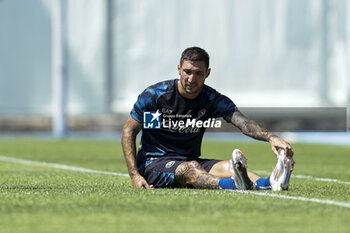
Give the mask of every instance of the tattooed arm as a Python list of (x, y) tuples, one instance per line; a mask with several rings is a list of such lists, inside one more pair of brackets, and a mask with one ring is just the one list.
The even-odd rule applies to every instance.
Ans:
[(289, 157), (293, 156), (293, 150), (289, 143), (268, 131), (257, 123), (256, 121), (249, 119), (243, 115), (240, 111), (236, 111), (232, 114), (232, 118), (227, 118), (227, 120), (240, 129), (242, 133), (255, 139), (265, 141), (270, 143), (271, 147), (272, 150), (277, 157), (278, 157), (278, 149), (284, 149), (287, 154)]
[(148, 189), (153, 187), (149, 186), (145, 179), (140, 175), (137, 169), (136, 158), (136, 137), (142, 128), (142, 124), (133, 119), (130, 115), (126, 123), (123, 128), (122, 135), (122, 143), (125, 160), (128, 168), (129, 174), (131, 178), (133, 186), (133, 187), (138, 188), (146, 188)]

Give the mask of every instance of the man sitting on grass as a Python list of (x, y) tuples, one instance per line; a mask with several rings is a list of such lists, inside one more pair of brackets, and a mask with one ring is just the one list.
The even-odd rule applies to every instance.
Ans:
[[(209, 56), (205, 50), (197, 47), (186, 48), (182, 54), (178, 68), (180, 79), (167, 80), (153, 85), (145, 89), (139, 96), (123, 129), (122, 136), (123, 151), (133, 186), (137, 188), (178, 188), (185, 187), (190, 188), (209, 189), (272, 190), (276, 191), (288, 189), (289, 181), (294, 164), (293, 157), (293, 150), (289, 143), (261, 127), (256, 121), (249, 119), (242, 114), (231, 100), (214, 89), (204, 84), (211, 71), (209, 67)], [(258, 140), (269, 142), (273, 151), (277, 158), (277, 165), (269, 178), (262, 178), (256, 174), (247, 170), (247, 162), (245, 157), (239, 149), (233, 150), (231, 158), (227, 160), (200, 159), (202, 138), (206, 128), (211, 127), (221, 127), (221, 122), (215, 119), (220, 117), (239, 128), (242, 133)], [(136, 151), (136, 136), (142, 130), (141, 142), (137, 153)]]

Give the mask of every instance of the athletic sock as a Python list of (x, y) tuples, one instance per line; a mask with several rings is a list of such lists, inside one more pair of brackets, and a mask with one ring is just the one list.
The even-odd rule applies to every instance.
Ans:
[(271, 190), (270, 177), (266, 177), (268, 178), (259, 178), (256, 182), (256, 189), (259, 190)]
[(238, 188), (236, 186), (233, 179), (229, 178), (221, 178), (219, 182), (219, 188), (222, 189), (229, 189), (233, 190)]

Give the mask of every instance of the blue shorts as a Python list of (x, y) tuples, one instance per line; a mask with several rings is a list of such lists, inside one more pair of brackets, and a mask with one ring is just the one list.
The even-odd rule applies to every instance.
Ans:
[(208, 159), (192, 158), (187, 157), (178, 155), (171, 155), (163, 157), (157, 158), (152, 158), (148, 159), (140, 164), (138, 164), (140, 174), (145, 178), (149, 185), (153, 185), (156, 188), (174, 188), (179, 187), (175, 181), (175, 170), (181, 163), (191, 161), (196, 161), (203, 167), (201, 168), (205, 169), (208, 173), (213, 166), (213, 165), (221, 161), (221, 160)]

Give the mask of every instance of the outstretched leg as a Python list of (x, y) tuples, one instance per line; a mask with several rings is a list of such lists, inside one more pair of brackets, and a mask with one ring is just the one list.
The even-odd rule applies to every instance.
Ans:
[(177, 184), (181, 187), (192, 187), (202, 189), (252, 189), (253, 185), (248, 176), (246, 170), (245, 160), (238, 160), (235, 162), (236, 168), (231, 170), (231, 175), (227, 178), (219, 177), (215, 175), (209, 173), (204, 169), (201, 166), (197, 161), (183, 162), (176, 168), (175, 173), (175, 180)]
[(175, 180), (178, 185), (182, 187), (192, 187), (200, 189), (219, 189), (219, 186), (220, 178), (206, 172), (200, 165), (197, 161), (188, 161), (190, 162), (185, 162), (180, 164), (175, 171)]
[[(246, 171), (250, 180), (254, 183), (256, 190), (271, 190), (275, 191), (288, 190), (289, 183), (291, 174), (294, 168), (294, 162), (293, 158), (290, 158), (285, 155), (284, 150), (281, 150), (278, 159), (277, 164), (271, 175), (267, 178), (263, 178), (254, 173), (250, 171)], [(232, 171), (233, 167), (232, 164), (232, 160), (224, 160), (214, 165), (208, 173), (218, 177), (228, 178), (232, 176)]]
[[(215, 176), (225, 178), (232, 177), (232, 161), (230, 160), (224, 160), (218, 163), (217, 163), (213, 166), (209, 172), (209, 174), (211, 174)], [(261, 177), (255, 173), (251, 171), (247, 171), (248, 176), (250, 180), (254, 183), (256, 189), (259, 190), (270, 190), (271, 186), (269, 180), (270, 177), (264, 178)]]
[[(270, 190), (271, 188), (270, 181), (270, 177), (266, 178), (262, 178), (258, 175), (250, 171), (246, 171), (247, 165), (247, 160), (243, 154), (239, 149), (235, 149), (232, 153), (232, 160), (225, 160), (218, 163), (213, 166), (209, 172), (209, 173), (219, 177), (232, 177), (232, 170), (234, 174), (241, 173), (244, 180), (243, 182), (240, 180), (236, 180), (236, 177), (234, 177), (236, 185), (244, 187), (239, 189), (245, 189)], [(237, 168), (243, 164), (244, 170), (237, 171)], [(244, 182), (244, 186), (239, 184)]]
[[(230, 160), (224, 160), (214, 164), (214, 165), (208, 173), (221, 178), (231, 178), (232, 176), (232, 161)], [(262, 178), (260, 176), (255, 173), (251, 171), (247, 171), (249, 177), (252, 182), (255, 183), (258, 179)]]

